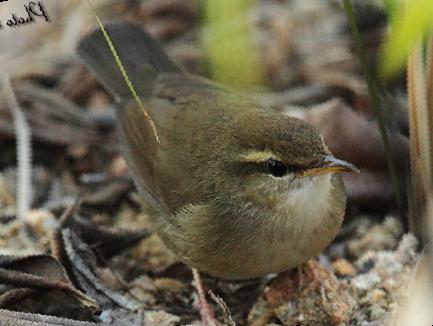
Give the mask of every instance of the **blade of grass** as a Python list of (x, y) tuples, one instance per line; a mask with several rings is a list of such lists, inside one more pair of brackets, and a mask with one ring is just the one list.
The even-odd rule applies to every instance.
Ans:
[[(427, 238), (430, 242), (433, 238), (433, 143), (431, 134), (433, 130), (433, 33), (430, 33), (427, 42), (427, 48), (425, 54), (425, 62), (427, 75), (426, 78), (426, 83), (425, 87), (427, 100), (427, 110), (429, 114), (429, 132), (426, 136), (430, 141), (430, 174), (431, 178), (430, 183), (430, 188), (428, 189), (427, 198), (428, 199), (425, 220), (428, 230)], [(430, 269), (431, 277), (433, 277), (433, 258), (430, 254)]]
[(426, 88), (427, 84), (425, 74), (425, 68), (423, 54), (423, 46), (422, 41), (419, 41), (415, 47), (411, 51), (409, 55), (408, 66), (411, 70), (413, 85), (413, 94), (414, 98), (413, 101), (414, 107), (410, 109), (414, 110), (417, 117), (417, 152), (416, 154), (420, 161), (420, 165), (423, 170), (422, 173), (425, 177), (425, 179), (428, 189), (431, 189), (431, 182), (432, 184), (431, 173), (432, 162), (431, 159), (431, 141), (429, 121), (430, 121), (430, 115), (428, 107)]
[(366, 58), (355, 19), (352, 5), (350, 0), (343, 0), (344, 7), (351, 30), (359, 61), (368, 89), (369, 95), (373, 103), (373, 109), (379, 126), (379, 130), (383, 141), (385, 154), (391, 178), (392, 186), (396, 200), (402, 214), (403, 204), (399, 190), (399, 182), (397, 172), (389, 142), (385, 121), (383, 115), (382, 110), (387, 108), (383, 104), (376, 85), (368, 67)]
[(101, 20), (97, 14), (96, 10), (92, 4), (90, 0), (86, 0), (91, 10), (108, 45), (115, 61), (130, 92), (136, 103), (150, 124), (156, 140), (158, 143), (160, 142), (157, 130), (154, 122), (150, 116), (145, 109), (143, 104), (135, 89), (130, 80), (126, 72), (119, 56), (110, 38), (103, 25)]
[(386, 12), (388, 16), (391, 16), (393, 13), (397, 5), (397, 1), (395, 0), (384, 0), (383, 2), (385, 9)]
[(418, 118), (416, 112), (415, 89), (416, 89), (414, 79), (415, 81), (411, 60), (409, 56), (407, 66), (408, 66), (407, 79), (408, 101), (409, 126), (410, 152), (410, 173), (409, 206), (409, 229), (415, 234), (419, 236), (422, 231), (422, 216), (424, 215), (423, 204), (424, 199), (422, 195), (424, 191), (423, 179), (421, 175), (422, 169), (419, 165), (418, 152), (419, 154)]
[(429, 0), (404, 0), (397, 4), (391, 14), (390, 19), (390, 32), (387, 36), (387, 40), (383, 45), (381, 50), (379, 70), (381, 77), (388, 77), (397, 72), (400, 68), (404, 67), (407, 57), (410, 51), (420, 38), (426, 36), (428, 32), (432, 30), (433, 26), (433, 1)]
[[(430, 133), (433, 129), (433, 34), (431, 34), (428, 41), (427, 46), (426, 56), (427, 74), (427, 87), (426, 85), (428, 109), (430, 114), (429, 118)], [(433, 162), (433, 141), (430, 139), (430, 146), (431, 162)], [(433, 179), (433, 177), (433, 163), (431, 166), (431, 175)]]
[(433, 94), (432, 83), (433, 64), (432, 60), (433, 44), (432, 40), (433, 36), (430, 36), (426, 51), (424, 53), (424, 43), (420, 36), (414, 47), (410, 50), (407, 62), (408, 82), (407, 86), (408, 90), (408, 101), (410, 132), (411, 180), (409, 216), (413, 227), (424, 242), (430, 238), (430, 234), (426, 230), (432, 223), (427, 220), (431, 218), (431, 213), (426, 210), (432, 206), (428, 202), (431, 198), (431, 194), (433, 186), (433, 143), (431, 137), (431, 132), (433, 129), (433, 106), (432, 98)]
[(427, 73), (427, 89), (428, 103), (429, 101), (431, 111), (433, 112), (433, 59), (433, 32), (429, 37), (427, 45), (426, 57)]
[(206, 0), (204, 3), (204, 16), (206, 27), (202, 31), (202, 40), (209, 57), (209, 63), (213, 79), (230, 86), (238, 88), (248, 88), (262, 85), (262, 72), (259, 61), (259, 56), (253, 36), (252, 26), (248, 18), (248, 10), (256, 4), (257, 0)]

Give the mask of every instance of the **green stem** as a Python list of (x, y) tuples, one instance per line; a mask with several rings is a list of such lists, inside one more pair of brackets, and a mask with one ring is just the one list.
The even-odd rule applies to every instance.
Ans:
[(385, 154), (390, 174), (393, 189), (396, 200), (401, 212), (402, 212), (403, 205), (399, 190), (399, 182), (396, 168), (389, 142), (388, 135), (385, 122), (381, 108), (387, 109), (383, 104), (378, 91), (378, 88), (368, 67), (365, 53), (355, 19), (352, 5), (350, 0), (343, 0), (345, 12), (348, 19), (361, 68), (368, 88), (369, 95), (373, 103), (373, 109), (378, 123), (381, 136), (383, 141)]
[(119, 56), (108, 34), (105, 29), (105, 28), (96, 11), (90, 0), (86, 0), (94, 16), (105, 39), (115, 61), (118, 68), (132, 96), (136, 102), (138, 106), (148, 120), (153, 131), (155, 138), (158, 143), (160, 142), (156, 127), (154, 122), (145, 109), (143, 104), (135, 89), (126, 72)]

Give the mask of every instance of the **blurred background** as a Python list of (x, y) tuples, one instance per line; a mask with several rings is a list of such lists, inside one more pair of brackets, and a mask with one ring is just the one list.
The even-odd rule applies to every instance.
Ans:
[[(233, 319), (240, 325), (370, 325), (397, 324), (415, 281), (422, 256), (418, 252), (430, 189), (428, 184), (414, 195), (425, 175), (421, 173), (415, 184), (409, 168), (429, 145), (421, 140), (418, 153), (408, 136), (416, 130), (408, 112), (412, 98), (422, 98), (415, 103), (423, 102), (422, 96), (410, 91), (425, 82), (429, 91), (432, 69), (420, 65), (431, 59), (412, 56), (412, 84), (407, 82), (406, 70), (394, 68), (407, 59), (390, 57), (384, 45), (399, 43), (386, 37), (399, 18), (399, 1), (360, 0), (351, 2), (365, 60), (365, 66), (360, 65), (356, 42), (342, 0), (91, 0), (96, 12), (103, 22), (128, 21), (142, 26), (161, 43), (171, 58), (189, 71), (241, 90), (270, 109), (305, 119), (320, 130), (333, 154), (358, 166), (363, 173), (344, 175), (348, 196), (348, 208), (344, 226), (336, 240), (318, 260), (317, 270), (322, 282), (319, 288), (306, 284), (299, 292), (293, 293), (293, 278), (285, 274), (258, 284), (234, 285), (208, 280), (232, 310)], [(27, 162), (32, 171), (26, 195), (28, 210), (22, 213), (32, 235), (30, 244), (17, 235), (17, 201), (19, 169), (17, 163), (16, 117), (6, 94), (0, 98), (0, 246), (15, 253), (25, 250), (52, 255), (51, 233), (61, 225), (59, 217), (80, 197), (79, 216), (99, 226), (134, 230), (147, 227), (146, 214), (142, 212), (117, 143), (113, 100), (78, 59), (75, 50), (79, 38), (98, 27), (87, 0), (41, 0), (50, 21), (37, 17), (33, 23), (0, 29), (0, 64), (2, 75), (10, 76), (14, 93), (30, 135), (31, 161)], [(106, 257), (104, 268), (114, 270), (130, 284), (134, 296), (161, 310), (160, 325), (172, 325), (197, 320), (193, 307), (194, 296), (187, 272), (153, 235), (125, 254), (136, 241), (127, 241), (116, 233), (122, 243)], [(59, 316), (96, 321), (80, 308), (53, 309), (51, 296), (43, 300), (45, 308), (25, 303), (32, 295), (3, 301), (0, 294), (0, 307), (18, 311), (51, 313)], [(4, 25), (13, 13), (26, 18), (28, 1), (10, 0), (0, 4), (0, 20)], [(366, 78), (366, 68), (379, 99), (380, 120), (377, 114), (378, 103)], [(429, 114), (418, 115), (418, 126), (431, 119)], [(77, 278), (72, 282), (86, 293), (91, 293)], [(70, 225), (83, 233), (83, 225), (76, 221)], [(384, 146), (382, 130), (387, 134), (388, 152)], [(96, 241), (82, 235), (83, 241), (94, 245)], [(428, 136), (430, 129), (426, 127), (418, 133)], [(429, 72), (422, 78), (419, 72), (424, 69)], [(10, 280), (0, 278), (0, 283), (10, 284)], [(419, 237), (408, 234), (409, 229)]]

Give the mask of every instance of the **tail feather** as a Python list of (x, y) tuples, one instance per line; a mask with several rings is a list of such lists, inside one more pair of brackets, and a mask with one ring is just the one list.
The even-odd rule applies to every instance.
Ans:
[[(139, 26), (126, 23), (109, 24), (105, 28), (116, 50), (128, 76), (137, 92), (141, 96), (147, 96), (151, 90), (152, 84), (157, 75), (164, 72), (179, 72), (180, 68), (175, 65), (164, 52), (160, 45)], [(103, 85), (114, 95), (120, 98), (126, 98), (130, 96), (129, 90), (116, 63), (102, 32), (98, 28), (82, 39), (78, 47), (77, 52), (86, 65), (93, 70), (96, 75)]]

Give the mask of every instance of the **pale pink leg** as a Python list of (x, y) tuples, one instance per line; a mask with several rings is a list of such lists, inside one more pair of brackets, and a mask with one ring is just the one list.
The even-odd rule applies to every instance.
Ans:
[(202, 285), (201, 278), (199, 273), (196, 269), (192, 268), (193, 279), (193, 283), (198, 295), (199, 303), (199, 312), (203, 323), (208, 326), (220, 326), (220, 323), (216, 319), (213, 311), (206, 299), (206, 296)]

